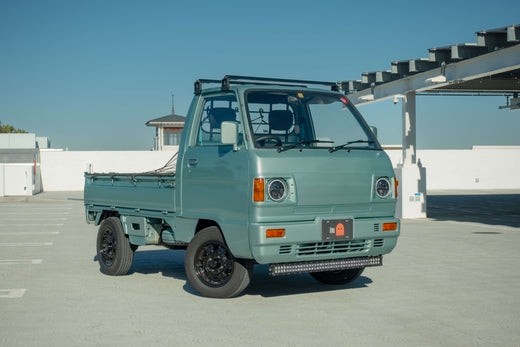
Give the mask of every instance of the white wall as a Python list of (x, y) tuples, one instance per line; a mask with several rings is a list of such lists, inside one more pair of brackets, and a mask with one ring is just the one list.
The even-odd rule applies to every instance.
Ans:
[(5, 195), (4, 187), (5, 183), (5, 166), (4, 164), (0, 164), (0, 197), (6, 196)]
[(10, 148), (14, 149), (27, 148), (36, 148), (36, 135), (33, 133), (4, 133), (0, 135), (0, 148)]
[[(417, 150), (417, 157), (422, 166), (426, 168), (427, 186), (427, 191), (446, 190), (479, 190), (502, 189), (520, 189), (520, 182), (517, 178), (520, 167), (520, 146), (476, 146), (472, 149), (464, 150)], [(402, 150), (386, 150), (395, 168), (401, 161)]]
[[(466, 150), (417, 150), (417, 157), (426, 169), (428, 191), (443, 190), (479, 190), (502, 189), (520, 189), (520, 182), (517, 178), (520, 168), (520, 146), (514, 147), (476, 147)], [(88, 164), (92, 164), (92, 172), (141, 172), (153, 170), (162, 167), (173, 155), (175, 151), (65, 151), (41, 150), (41, 164), (42, 186), (44, 191), (78, 191), (83, 190), (84, 180), (84, 172), (88, 170)], [(398, 149), (387, 150), (395, 168), (400, 163), (402, 151)]]
[(37, 147), (41, 149), (46, 149), (51, 147), (50, 143), (50, 139), (47, 137), (36, 137), (36, 139)]
[(41, 192), (40, 171), (40, 167), (37, 163), (36, 167), (33, 163), (23, 164), (25, 163), (7, 163), (5, 164), (0, 164), (0, 197), (7, 196), (30, 196)]
[(41, 160), (42, 185), (43, 191), (80, 191), (84, 189), (84, 173), (90, 169), (93, 172), (110, 172), (133, 173), (149, 171), (157, 169), (165, 165), (176, 151), (72, 151), (40, 150)]

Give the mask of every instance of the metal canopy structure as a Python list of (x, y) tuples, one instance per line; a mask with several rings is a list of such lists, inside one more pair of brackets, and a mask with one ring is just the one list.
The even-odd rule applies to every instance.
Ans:
[(362, 73), (361, 80), (340, 81), (339, 83), (352, 102), (358, 106), (393, 98), (394, 103), (402, 102), (402, 161), (395, 170), (400, 184), (396, 215), (402, 218), (419, 218), (426, 217), (426, 170), (417, 158), (416, 151), (416, 94), (459, 95), (501, 95), (507, 96), (507, 105), (499, 108), (520, 109), (520, 99), (518, 95), (520, 91), (520, 24), (505, 27), (477, 32), (477, 42), (430, 48), (428, 58), (423, 58), (391, 62), (391, 70)]
[(477, 38), (477, 43), (456, 44), (449, 46), (430, 48), (428, 58), (413, 59), (391, 62), (391, 70), (362, 73), (361, 80), (340, 81), (341, 86), (354, 104), (361, 105), (403, 95), (407, 92), (413, 91), (417, 93), (468, 93), (472, 94), (487, 93), (495, 93), (514, 96), (520, 91), (520, 24), (512, 26), (476, 32)]

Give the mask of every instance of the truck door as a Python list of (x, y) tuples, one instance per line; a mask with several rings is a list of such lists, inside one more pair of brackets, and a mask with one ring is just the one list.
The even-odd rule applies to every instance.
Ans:
[[(208, 96), (203, 101), (203, 107), (198, 109), (194, 119), (196, 123), (197, 132), (193, 139), (187, 143), (187, 147), (182, 160), (182, 174), (181, 195), (182, 217), (211, 220), (218, 223), (230, 248), (235, 256), (245, 256), (249, 253), (247, 240), (247, 226), (248, 206), (250, 198), (248, 156), (243, 144), (243, 134), (242, 119), (235, 94), (218, 95), (220, 96)], [(239, 137), (238, 150), (234, 151), (233, 146), (221, 144), (221, 125), (223, 121), (236, 121), (239, 126)]]

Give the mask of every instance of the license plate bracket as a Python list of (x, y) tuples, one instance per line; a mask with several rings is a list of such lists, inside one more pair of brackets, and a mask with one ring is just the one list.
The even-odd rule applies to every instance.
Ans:
[(338, 219), (334, 220), (322, 220), (322, 241), (343, 240), (351, 240), (353, 237), (353, 219)]

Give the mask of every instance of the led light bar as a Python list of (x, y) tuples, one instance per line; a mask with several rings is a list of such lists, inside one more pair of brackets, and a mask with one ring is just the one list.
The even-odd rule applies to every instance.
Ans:
[(364, 257), (329, 260), (306, 262), (271, 264), (269, 268), (269, 273), (273, 276), (293, 274), (317, 272), (342, 270), (373, 266), (382, 266), (382, 255), (378, 255), (380, 256)]

